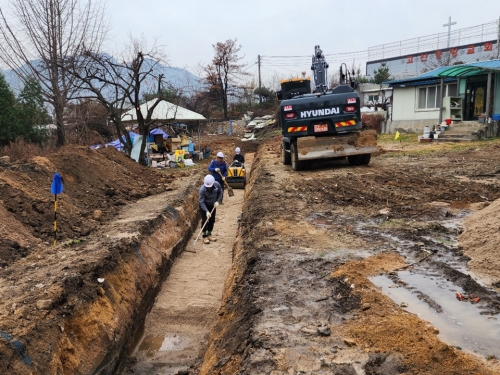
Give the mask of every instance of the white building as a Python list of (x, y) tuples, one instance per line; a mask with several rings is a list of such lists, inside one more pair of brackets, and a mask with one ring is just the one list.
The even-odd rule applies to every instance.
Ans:
[(385, 104), (390, 103), (393, 89), (386, 84), (382, 85), (371, 83), (365, 83), (359, 85), (359, 89), (361, 105), (362, 107), (366, 107), (381, 106)]
[(483, 118), (496, 118), (500, 112), (500, 60), (490, 60), (473, 63), (438, 68), (415, 77), (384, 82), (393, 88), (392, 105), (392, 113), (387, 124), (386, 131), (393, 134), (397, 128), (410, 132), (422, 132), (424, 127), (438, 124), (447, 118), (452, 118), (454, 122), (469, 121), (477, 121)]

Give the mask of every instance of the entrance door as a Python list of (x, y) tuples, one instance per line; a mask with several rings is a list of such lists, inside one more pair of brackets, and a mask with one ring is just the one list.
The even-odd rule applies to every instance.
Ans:
[(472, 82), (467, 85), (466, 99), (465, 108), (465, 113), (464, 120), (477, 120), (479, 116), (485, 112), (486, 108), (486, 82)]

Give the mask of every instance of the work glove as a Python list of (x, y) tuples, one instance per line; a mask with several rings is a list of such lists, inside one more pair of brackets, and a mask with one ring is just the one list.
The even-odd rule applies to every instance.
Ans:
[(215, 202), (214, 205), (215, 209), (216, 208), (219, 206), (219, 202)]
[(220, 172), (220, 168), (215, 168), (215, 170), (218, 174)]
[(211, 218), (211, 213), (207, 211), (206, 214), (207, 220)]

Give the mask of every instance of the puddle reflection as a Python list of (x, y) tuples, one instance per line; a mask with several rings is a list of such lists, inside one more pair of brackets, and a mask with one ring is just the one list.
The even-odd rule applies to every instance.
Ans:
[[(370, 280), (400, 306), (403, 301), (409, 305), (404, 309), (417, 315), (422, 319), (429, 322), (440, 330), (439, 336), (443, 341), (452, 346), (456, 346), (468, 351), (477, 353), (483, 356), (492, 355), (500, 358), (500, 347), (497, 342), (500, 335), (500, 323), (497, 317), (493, 317), (486, 315), (480, 315), (480, 310), (477, 305), (457, 300), (456, 292), (464, 293), (460, 288), (442, 278), (434, 276), (428, 276), (408, 271), (398, 272), (398, 277), (408, 284), (406, 288), (397, 285), (389, 278), (384, 275), (369, 278)], [(416, 291), (420, 291), (436, 302), (442, 309), (442, 313), (439, 313), (428, 304), (417, 297)]]

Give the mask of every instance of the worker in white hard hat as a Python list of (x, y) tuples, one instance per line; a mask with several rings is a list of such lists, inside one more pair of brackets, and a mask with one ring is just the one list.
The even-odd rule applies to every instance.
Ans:
[[(228, 170), (226, 162), (224, 160), (224, 155), (222, 152), (218, 152), (217, 155), (216, 160), (212, 160), (208, 168), (212, 175), (215, 179), (220, 185), (222, 190), (222, 198), (224, 194), (224, 181), (227, 175)], [(220, 203), (222, 204), (223, 197)]]
[(241, 149), (238, 147), (236, 147), (235, 151), (235, 155), (233, 157), (233, 161), (237, 161), (241, 163), (242, 164), (244, 164), (245, 160), (244, 156), (241, 152)]
[(220, 184), (216, 181), (212, 175), (206, 175), (203, 184), (200, 188), (199, 195), (199, 206), (202, 219), (202, 226), (205, 224), (202, 235), (204, 244), (208, 244), (217, 240), (212, 234), (215, 221), (216, 210), (222, 199), (222, 189)]

